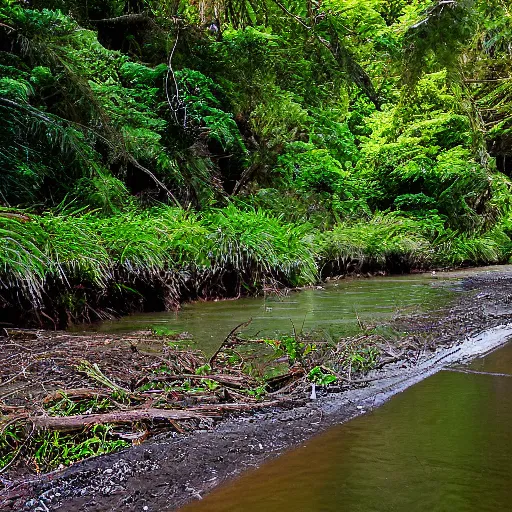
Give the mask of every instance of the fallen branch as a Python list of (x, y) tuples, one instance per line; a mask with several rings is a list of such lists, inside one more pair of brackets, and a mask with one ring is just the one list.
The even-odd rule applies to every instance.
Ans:
[(268, 393), (269, 395), (274, 396), (283, 395), (281, 394), (287, 393), (297, 384), (303, 381), (304, 379), (303, 377), (299, 377), (290, 381), (288, 384), (281, 388), (275, 391)]
[(34, 428), (61, 431), (70, 431), (83, 429), (93, 425), (104, 424), (132, 423), (142, 421), (168, 421), (199, 420), (209, 417), (220, 416), (222, 412), (239, 411), (244, 411), (275, 406), (283, 404), (283, 400), (270, 401), (254, 403), (242, 403), (198, 406), (183, 410), (158, 409), (154, 408), (144, 409), (136, 409), (125, 411), (97, 414), (86, 414), (60, 417), (46, 416), (17, 417), (15, 421), (27, 420), (31, 422)]
[(64, 398), (92, 399), (103, 398), (111, 398), (111, 394), (102, 389), (82, 388), (77, 388), (75, 389), (59, 390), (52, 393), (43, 398), (42, 403), (47, 404), (56, 400), (60, 400)]
[(106, 424), (132, 423), (142, 421), (163, 421), (175, 420), (179, 421), (197, 419), (195, 420), (203, 419), (211, 414), (206, 410), (201, 413), (191, 410), (174, 410), (150, 408), (99, 414), (84, 414), (80, 415), (59, 417), (45, 416), (32, 416), (28, 418), (36, 428), (63, 431), (79, 430), (93, 425)]
[(291, 384), (303, 378), (305, 371), (302, 368), (302, 371), (290, 373), (283, 375), (277, 376), (270, 379), (266, 382), (266, 386), (268, 390), (272, 390), (270, 394), (276, 394), (289, 388)]
[(188, 374), (180, 374), (178, 375), (162, 376), (148, 379), (149, 382), (166, 382), (176, 380), (201, 380), (205, 379), (214, 381), (226, 386), (241, 389), (246, 388), (250, 385), (256, 382), (248, 376), (241, 377), (219, 374), (206, 375)]
[(246, 322), (244, 322), (238, 325), (233, 329), (229, 333), (209, 360), (209, 365), (212, 366), (213, 362), (216, 358), (222, 349), (226, 342), (230, 340), (231, 336), (235, 334), (239, 329), (247, 327), (252, 321), (252, 317)]
[(280, 400), (276, 400), (251, 403), (244, 403), (222, 404), (211, 406), (212, 405), (197, 406), (187, 409), (187, 411), (200, 411), (204, 413), (216, 413), (220, 412), (241, 411), (245, 411), (269, 407), (273, 407), (281, 405), (290, 400), (284, 399)]

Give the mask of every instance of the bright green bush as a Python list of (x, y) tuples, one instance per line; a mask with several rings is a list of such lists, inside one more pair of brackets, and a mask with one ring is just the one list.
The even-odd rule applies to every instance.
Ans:
[(297, 188), (319, 192), (342, 193), (346, 187), (349, 195), (354, 185), (350, 181), (350, 172), (344, 169), (341, 163), (330, 155), (326, 149), (318, 149), (314, 145), (300, 142), (296, 142), (288, 145), (286, 153), (279, 157), (278, 161), (283, 173), (290, 182), (295, 183)]
[(461, 234), (448, 230), (444, 232), (437, 238), (433, 242), (435, 263), (444, 266), (483, 265), (503, 263), (507, 260), (510, 254), (511, 242), (510, 238), (500, 228), (496, 228), (486, 233), (471, 235), (464, 233)]
[(324, 262), (339, 262), (343, 269), (355, 260), (355, 267), (351, 270), (359, 270), (363, 268), (380, 268), (385, 269), (388, 261), (396, 257), (404, 260), (404, 271), (412, 266), (417, 267), (427, 266), (432, 260), (432, 253), (429, 241), (429, 236), (432, 232), (442, 227), (442, 221), (437, 217), (428, 222), (416, 221), (408, 218), (391, 215), (378, 215), (368, 221), (337, 225), (333, 230), (322, 234), (319, 239), (320, 255)]

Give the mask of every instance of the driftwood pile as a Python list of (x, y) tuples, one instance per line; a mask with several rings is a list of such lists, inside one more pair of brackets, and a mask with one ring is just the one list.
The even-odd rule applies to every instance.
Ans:
[[(420, 339), (412, 335), (400, 336), (390, 339), (377, 334), (371, 329), (363, 328), (361, 335), (336, 342), (314, 341), (302, 336), (294, 359), (284, 351), (268, 346), (268, 340), (243, 340), (236, 335), (242, 324), (233, 330), (209, 359), (200, 352), (180, 345), (180, 339), (156, 336), (148, 332), (133, 333), (128, 336), (117, 335), (53, 333), (30, 331), (10, 331), (0, 338), (3, 360), (0, 370), (0, 442), (0, 460), (4, 450), (14, 450), (17, 454), (0, 471), (4, 472), (19, 459), (23, 459), (23, 449), (37, 431), (85, 431), (93, 426), (106, 424), (116, 426), (113, 433), (121, 439), (139, 443), (155, 432), (170, 429), (180, 433), (199, 427), (208, 429), (216, 419), (230, 413), (301, 403), (308, 395), (311, 368), (319, 368), (323, 374), (335, 375), (337, 382), (330, 388), (340, 390), (367, 383), (377, 377), (364, 377), (367, 371), (400, 360), (412, 360), (428, 347), (424, 336)], [(18, 441), (5, 444), (5, 432), (14, 426), (23, 433)], [(360, 354), (368, 354), (371, 346), (371, 360), (361, 359)]]
[[(231, 364), (224, 349), (235, 333), (235, 329), (209, 360), (200, 352), (186, 347), (178, 348), (180, 341), (143, 332), (128, 336), (82, 335), (28, 331), (10, 331), (0, 338), (3, 363), (0, 367), (0, 459), (11, 451), (21, 452), (37, 431), (83, 431), (100, 424), (117, 425), (114, 434), (137, 443), (157, 431), (170, 429), (181, 433), (197, 427), (210, 427), (213, 421), (229, 413), (253, 410), (282, 404), (286, 399), (275, 397), (264, 399), (253, 390), (261, 388), (262, 380), (244, 372), (244, 359)], [(20, 433), (20, 440), (6, 442), (6, 432), (15, 426)], [(281, 375), (283, 386), (290, 381)], [(10, 468), (0, 467), (0, 474)], [(296, 376), (297, 372), (293, 369), (290, 374)], [(8, 466), (13, 466), (13, 458)]]

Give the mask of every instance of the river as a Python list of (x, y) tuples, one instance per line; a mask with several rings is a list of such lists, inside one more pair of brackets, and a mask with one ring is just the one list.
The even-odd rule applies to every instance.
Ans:
[(401, 316), (443, 307), (460, 288), (461, 273), (447, 273), (434, 280), (430, 274), (422, 274), (365, 279), (352, 278), (329, 283), (323, 286), (290, 292), (284, 295), (203, 302), (187, 303), (177, 312), (146, 313), (130, 315), (117, 320), (107, 321), (90, 327), (97, 331), (107, 333), (123, 333), (151, 329), (163, 329), (178, 333), (185, 332), (189, 333), (193, 344), (208, 354), (212, 353), (236, 325), (253, 320), (243, 333), (247, 337), (261, 336), (271, 337), (291, 333), (293, 329), (319, 333), (321, 337), (334, 338), (356, 334), (360, 330), (359, 323), (382, 324), (395, 316)]
[[(183, 512), (337, 511), (365, 512), (402, 511), (483, 511), (509, 510), (512, 506), (512, 398), (512, 344), (474, 362), (468, 370), (481, 373), (465, 373), (461, 371), (442, 371), (395, 397), (380, 408), (335, 428), (215, 491), (203, 500), (184, 507)], [(99, 330), (116, 332), (163, 327), (189, 332), (198, 346), (207, 352), (214, 350), (233, 326), (252, 317), (252, 322), (245, 332), (247, 336), (272, 336), (291, 331), (292, 326), (334, 337), (352, 334), (358, 330), (358, 320), (378, 324), (394, 316), (442, 308), (460, 288), (460, 279), (468, 273), (456, 272), (439, 276), (423, 275), (370, 279), (350, 279), (284, 296), (189, 304), (177, 314), (164, 313), (135, 315), (100, 325)], [(503, 271), (502, 266), (484, 272)]]
[(474, 362), (469, 367), (444, 370), (399, 394), (381, 407), (330, 430), (314, 439), (211, 493), (203, 500), (184, 507), (181, 512), (281, 512), (285, 511), (306, 512), (382, 512), (386, 511), (473, 512), (511, 510), (512, 503), (512, 343)]
[[(511, 334), (512, 266), (459, 272), (370, 279), (348, 279), (285, 296), (189, 304), (178, 313), (140, 314), (94, 326), (95, 331), (129, 333), (130, 341), (140, 330), (163, 328), (192, 334), (194, 344), (209, 354), (236, 324), (254, 318), (245, 335), (271, 336), (290, 332), (292, 326), (336, 336), (358, 331), (358, 322), (383, 327), (396, 315), (401, 323), (417, 311), (421, 314), (409, 323), (440, 338), (435, 354), (427, 350), (408, 366), (406, 360), (383, 372), (382, 379), (365, 387), (289, 409), (270, 409), (254, 415), (228, 418), (212, 428), (201, 428), (185, 435), (151, 441), (105, 458), (89, 459), (60, 474), (34, 483), (34, 495), (60, 504), (55, 510), (173, 510), (193, 497), (201, 496), (205, 499), (185, 506), (180, 512), (271, 511), (448, 511), (510, 510), (512, 501), (512, 449), (510, 425), (512, 417), (512, 344), (464, 366), (457, 366), (432, 374), (443, 364), (463, 360), (506, 341)], [(420, 382), (398, 394), (378, 408), (373, 407), (414, 382)], [(226, 478), (257, 465), (237, 478), (226, 483)], [(296, 446), (272, 461), (268, 458), (292, 446)], [(464, 344), (450, 344), (465, 338)], [(473, 276), (463, 284), (462, 277)], [(355, 418), (343, 424), (334, 423)]]

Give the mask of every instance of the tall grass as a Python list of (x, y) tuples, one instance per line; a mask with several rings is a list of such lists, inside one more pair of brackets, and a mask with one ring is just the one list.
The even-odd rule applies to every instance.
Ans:
[(46, 310), (46, 315), (55, 318), (53, 309), (60, 307), (94, 309), (99, 299), (105, 305), (110, 300), (124, 301), (127, 295), (158, 295), (158, 307), (175, 307), (183, 297), (206, 296), (258, 291), (266, 284), (291, 286), (312, 283), (317, 277), (312, 238), (304, 227), (284, 223), (261, 211), (241, 211), (233, 206), (200, 214), (173, 207), (161, 206), (143, 211), (129, 211), (107, 218), (94, 215), (35, 215), (21, 219), (0, 215), (0, 305)]
[(359, 221), (355, 223), (337, 225), (332, 231), (323, 233), (318, 237), (321, 259), (324, 265), (331, 269), (336, 267), (340, 272), (353, 271), (360, 271), (366, 269), (385, 269), (395, 262), (406, 270), (412, 267), (426, 267), (432, 259), (432, 249), (427, 236), (425, 227), (420, 222), (407, 218), (388, 215), (378, 215), (368, 221)]
[(9, 290), (16, 290), (20, 296), (24, 296), (35, 305), (39, 306), (45, 277), (50, 268), (50, 261), (40, 244), (45, 234), (38, 224), (19, 219), (0, 215), (0, 293)]
[(76, 278), (89, 281), (100, 287), (104, 287), (112, 277), (110, 255), (94, 227), (91, 215), (58, 215), (46, 214), (38, 219), (40, 229), (44, 234), (39, 241), (41, 248), (49, 262), (48, 272), (68, 285), (70, 279)]
[(504, 230), (498, 226), (487, 232), (468, 234), (445, 228), (440, 218), (414, 219), (391, 214), (378, 214), (368, 221), (337, 225), (331, 232), (321, 233), (318, 237), (321, 262), (324, 267), (323, 275), (336, 271), (340, 272), (382, 269), (390, 271), (408, 271), (412, 268), (449, 267), (468, 265), (502, 263), (508, 259), (511, 248), (511, 240)]
[(210, 254), (215, 269), (231, 268), (240, 275), (250, 272), (253, 286), (257, 287), (265, 279), (284, 279), (283, 284), (301, 285), (315, 282), (317, 278), (317, 270), (315, 260), (316, 253), (314, 249), (313, 240), (307, 225), (301, 226), (284, 222), (261, 210), (242, 211), (231, 205), (226, 208), (213, 211), (204, 215), (204, 221), (210, 232), (208, 237)]
[(503, 263), (507, 260), (509, 256), (511, 240), (501, 228), (497, 227), (488, 232), (471, 236), (466, 233), (459, 234), (452, 231), (448, 230), (439, 235), (433, 242), (434, 252), (435, 256), (434, 260), (438, 265), (453, 266), (459, 266), (472, 264), (480, 265)]
[(204, 264), (205, 241), (208, 235), (208, 231), (202, 224), (197, 215), (180, 209), (163, 206), (139, 212), (129, 212), (106, 218), (98, 218), (93, 221), (92, 225), (99, 237), (103, 246), (107, 249), (112, 262), (131, 272), (150, 275), (154, 272), (176, 268), (185, 264)]

